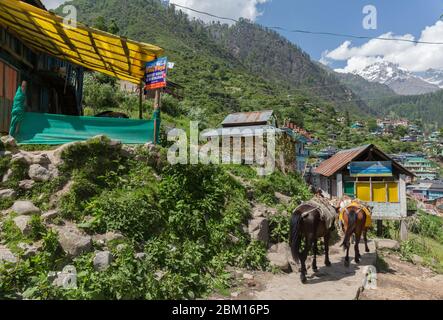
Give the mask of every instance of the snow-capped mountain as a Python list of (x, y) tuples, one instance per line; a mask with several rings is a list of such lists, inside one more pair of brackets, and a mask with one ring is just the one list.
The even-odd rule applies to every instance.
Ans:
[(443, 89), (443, 70), (431, 69), (430, 69), (426, 71), (418, 74), (421, 78), (430, 83), (438, 86)]
[[(401, 68), (397, 65), (386, 61), (382, 61), (368, 66), (362, 70), (356, 70), (351, 72), (358, 75), (371, 82), (377, 82), (388, 86), (398, 94), (403, 95), (415, 95), (435, 92), (441, 88), (436, 84), (429, 82), (423, 78), (405, 69)], [(443, 83), (443, 72), (441, 72), (441, 80)], [(431, 79), (431, 72), (427, 78)], [(439, 78), (435, 72), (435, 79)]]

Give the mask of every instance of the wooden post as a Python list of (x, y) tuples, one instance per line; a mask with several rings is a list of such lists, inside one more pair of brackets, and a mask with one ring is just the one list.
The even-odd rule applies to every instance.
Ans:
[(407, 204), (406, 183), (406, 175), (402, 174), (400, 175), (399, 188), (400, 196), (401, 214), (402, 220), (401, 218), (400, 227), (400, 240), (405, 242), (408, 238), (408, 233), (406, 221), (407, 213)]
[(142, 105), (143, 103), (143, 82), (141, 82), (139, 86), (139, 119), (143, 119)]
[(340, 173), (336, 175), (337, 183), (337, 194), (336, 194), (338, 199), (342, 199), (343, 195), (343, 190), (344, 192), (343, 185), (343, 175)]
[(381, 220), (377, 220), (377, 237), (381, 238), (383, 235), (383, 221)]
[(155, 117), (156, 114), (160, 112), (161, 106), (161, 93), (160, 89), (156, 89), (155, 91), (154, 108), (154, 144), (156, 144), (159, 142), (157, 141), (158, 131), (161, 129), (159, 128), (158, 127), (158, 122), (156, 118)]

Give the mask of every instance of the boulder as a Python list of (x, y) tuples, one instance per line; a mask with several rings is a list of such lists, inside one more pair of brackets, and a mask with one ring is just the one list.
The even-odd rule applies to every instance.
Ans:
[(4, 183), (8, 181), (9, 181), (9, 180), (11, 177), (13, 173), (14, 172), (10, 169), (8, 169), (8, 171), (6, 173), (2, 178), (2, 182)]
[(263, 242), (267, 245), (269, 241), (269, 221), (265, 218), (260, 217), (250, 220), (248, 226), (248, 232), (250, 235), (252, 240), (262, 241)]
[(28, 245), (30, 244), (22, 243), (18, 244), (18, 249), (19, 247), (22, 251), (23, 249), (23, 257), (26, 259), (34, 256), (39, 252), (41, 251), (43, 244), (42, 246), (42, 242), (39, 242), (34, 244)]
[(35, 206), (31, 201), (16, 201), (13, 205), (11, 209), (11, 210), (19, 215), (28, 215), (39, 214), (41, 213), (40, 209)]
[(20, 228), (21, 233), (26, 236), (30, 234), (32, 230), (31, 223), (31, 216), (23, 215), (22, 215), (14, 218), (13, 221), (17, 227), (19, 230)]
[(124, 237), (122, 234), (115, 232), (108, 232), (105, 234), (99, 234), (93, 235), (93, 241), (98, 243), (101, 244), (106, 245), (110, 242), (117, 240), (121, 240), (125, 238)]
[(290, 248), (288, 244), (286, 243), (281, 243), (274, 245), (268, 250), (267, 257), (271, 264), (272, 265), (278, 268), (283, 271), (288, 273), (292, 271), (290, 260)]
[(278, 211), (274, 208), (271, 208), (266, 206), (262, 204), (257, 204), (254, 204), (252, 210), (252, 215), (254, 218), (258, 218), (262, 217), (266, 218), (273, 215), (277, 214)]
[(50, 222), (54, 219), (59, 216), (59, 211), (57, 210), (52, 210), (43, 214), (41, 217), (44, 222)]
[(47, 277), (51, 280), (53, 285), (58, 287), (62, 287), (65, 289), (76, 289), (77, 287), (77, 274), (75, 266), (69, 265), (68, 265), (64, 267), (62, 272), (50, 272)]
[(400, 249), (400, 245), (398, 241), (389, 239), (379, 239), (374, 241), (376, 241), (377, 250), (378, 249), (383, 249), (396, 250)]
[(92, 238), (82, 232), (76, 227), (73, 225), (64, 225), (66, 226), (57, 227), (56, 229), (58, 233), (58, 240), (60, 245), (66, 254), (72, 257), (76, 257), (84, 253), (92, 251)]
[(280, 203), (285, 204), (289, 204), (291, 202), (292, 198), (281, 193), (277, 192), (275, 192), (275, 196)]
[(109, 268), (109, 267), (113, 260), (113, 258), (112, 254), (108, 251), (100, 251), (95, 254), (93, 261), (94, 269), (97, 271), (104, 271)]
[(16, 196), (16, 192), (12, 189), (2, 189), (4, 190), (0, 190), (0, 199), (8, 199), (15, 198)]
[(35, 183), (35, 181), (33, 180), (24, 180), (19, 182), (19, 188), (23, 190), (30, 190), (34, 187)]
[(17, 258), (16, 257), (7, 247), (0, 245), (0, 262), (4, 262), (15, 263), (17, 262)]
[(46, 168), (41, 165), (37, 164), (32, 164), (29, 169), (28, 174), (31, 179), (37, 182), (45, 182), (49, 181), (52, 177), (51, 172)]
[(6, 150), (14, 152), (18, 150), (18, 146), (15, 139), (11, 136), (8, 135), (6, 136), (1, 137), (1, 141), (3, 144)]

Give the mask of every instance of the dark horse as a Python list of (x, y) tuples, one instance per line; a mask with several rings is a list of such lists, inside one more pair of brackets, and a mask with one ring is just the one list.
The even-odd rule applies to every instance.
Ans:
[(369, 248), (367, 242), (367, 234), (368, 228), (365, 227), (367, 217), (365, 212), (361, 206), (350, 206), (345, 209), (343, 216), (343, 230), (345, 234), (344, 239), (342, 245), (346, 251), (345, 266), (349, 267), (349, 258), (350, 240), (353, 234), (355, 237), (355, 241), (354, 245), (355, 255), (355, 262), (359, 264), (361, 256), (359, 250), (359, 244), (362, 234), (364, 235), (365, 247), (366, 252), (369, 252)]
[[(305, 263), (310, 250), (312, 247), (314, 256), (312, 264), (312, 268), (315, 273), (318, 269), (317, 266), (316, 257), (318, 252), (317, 243), (318, 238), (324, 237), (325, 251), (325, 265), (329, 267), (331, 264), (329, 258), (329, 243), (331, 232), (334, 228), (334, 223), (331, 228), (327, 227), (326, 222), (322, 220), (321, 213), (319, 208), (309, 204), (302, 204), (292, 214), (290, 226), (290, 245), (293, 258), (295, 262), (300, 261), (301, 267), (300, 277), (303, 284), (307, 282), (306, 273), (307, 271)], [(305, 244), (302, 252), (300, 252), (301, 243), (304, 237), (305, 241)]]

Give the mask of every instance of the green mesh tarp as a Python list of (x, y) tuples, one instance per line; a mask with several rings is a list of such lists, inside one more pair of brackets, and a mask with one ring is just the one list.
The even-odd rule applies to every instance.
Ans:
[(33, 113), (27, 112), (20, 126), (19, 132), (16, 138), (19, 144), (45, 144), (54, 145), (63, 144), (75, 141), (83, 141), (98, 135), (105, 135), (111, 139), (120, 141), (125, 144), (143, 144), (154, 141), (154, 124), (156, 120), (140, 120), (96, 117), (84, 117), (37, 113)]

